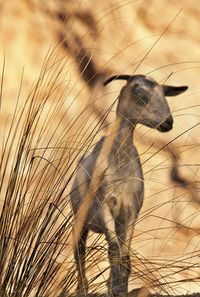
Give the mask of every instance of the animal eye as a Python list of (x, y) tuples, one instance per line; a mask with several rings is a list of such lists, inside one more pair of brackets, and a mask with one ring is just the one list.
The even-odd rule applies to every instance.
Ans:
[(139, 85), (140, 84), (135, 83), (132, 87), (132, 92), (134, 92), (138, 89)]
[(144, 95), (142, 96), (141, 97), (140, 103), (141, 102), (143, 104), (147, 104), (149, 102), (149, 98)]

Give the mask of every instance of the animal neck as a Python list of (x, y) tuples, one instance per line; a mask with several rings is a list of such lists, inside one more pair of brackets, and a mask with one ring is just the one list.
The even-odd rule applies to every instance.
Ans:
[(112, 151), (112, 155), (114, 155), (118, 156), (119, 161), (123, 159), (124, 161), (129, 159), (130, 157), (130, 152), (132, 155), (133, 151), (133, 137), (135, 125), (128, 120), (118, 116), (117, 119), (119, 122), (119, 127), (117, 133), (116, 131), (116, 136), (114, 141)]
[(132, 122), (127, 119), (121, 117), (120, 120), (120, 127), (118, 133), (117, 131), (116, 141), (120, 143), (119, 144), (123, 146), (128, 144), (129, 143), (133, 144), (133, 135), (135, 127), (135, 126)]

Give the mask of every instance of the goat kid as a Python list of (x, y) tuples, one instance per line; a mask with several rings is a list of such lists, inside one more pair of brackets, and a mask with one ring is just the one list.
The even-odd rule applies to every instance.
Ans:
[[(173, 119), (165, 96), (176, 96), (187, 90), (188, 86), (182, 86), (178, 87), (165, 85), (160, 85), (153, 79), (143, 75), (120, 75), (109, 78), (104, 84), (105, 85), (116, 79), (122, 79), (128, 81), (121, 91), (118, 100), (118, 104), (116, 112), (116, 119), (120, 119), (120, 128), (116, 134), (109, 155), (104, 157), (108, 159), (109, 164), (102, 177), (102, 181), (89, 208), (77, 245), (74, 250), (74, 255), (78, 272), (78, 280), (77, 295), (82, 296), (87, 295), (88, 289), (87, 281), (85, 273), (85, 263), (86, 241), (89, 230), (95, 232), (104, 234), (108, 243), (108, 253), (110, 265), (110, 276), (108, 282), (108, 291), (111, 296), (127, 296), (128, 292), (128, 280), (131, 269), (130, 258), (130, 247), (134, 226), (143, 202), (144, 192), (144, 183), (141, 165), (137, 150), (133, 143), (133, 135), (135, 127), (139, 123), (162, 132), (166, 132), (171, 130), (173, 126)], [(76, 215), (83, 201), (91, 182), (91, 178), (95, 169), (95, 164), (105, 141), (107, 137), (103, 137), (96, 145), (91, 154), (84, 155), (80, 160), (70, 196), (73, 210)]]

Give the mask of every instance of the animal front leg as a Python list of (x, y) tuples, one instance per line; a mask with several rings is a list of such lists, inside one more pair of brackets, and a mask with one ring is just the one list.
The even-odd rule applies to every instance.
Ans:
[(114, 219), (108, 210), (106, 213), (104, 218), (105, 222), (105, 231), (106, 239), (108, 243), (108, 254), (110, 266), (110, 274), (108, 282), (108, 289), (109, 295), (114, 296), (122, 296), (123, 294), (122, 288), (121, 285), (121, 254), (120, 247), (116, 233), (115, 228), (115, 223)]
[(88, 233), (88, 229), (85, 229), (81, 232), (80, 237), (80, 238), (74, 250), (74, 256), (76, 264), (76, 267), (78, 272), (78, 276), (77, 295), (82, 297), (83, 296), (87, 296), (88, 289), (88, 285), (85, 272), (85, 260), (86, 246), (86, 242)]
[(121, 262), (120, 247), (118, 241), (111, 236), (109, 230), (108, 233), (106, 237), (108, 242), (108, 254), (110, 265), (110, 274), (108, 282), (108, 287), (109, 293), (113, 296), (119, 296), (120, 293), (122, 293), (121, 290)]
[(124, 223), (117, 222), (116, 226), (117, 226), (116, 230), (120, 245), (121, 249), (122, 256), (121, 259), (121, 283), (124, 293), (125, 291), (128, 295), (128, 282), (129, 276), (131, 272), (130, 252), (130, 250), (131, 240), (133, 236), (133, 235), (135, 219), (133, 219), (129, 222), (122, 222)]

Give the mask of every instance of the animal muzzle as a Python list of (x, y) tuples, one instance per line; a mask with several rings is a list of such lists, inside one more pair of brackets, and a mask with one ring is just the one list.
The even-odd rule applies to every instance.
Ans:
[(159, 125), (157, 129), (161, 132), (166, 132), (170, 131), (173, 127), (173, 120), (172, 116), (169, 116), (166, 120)]

